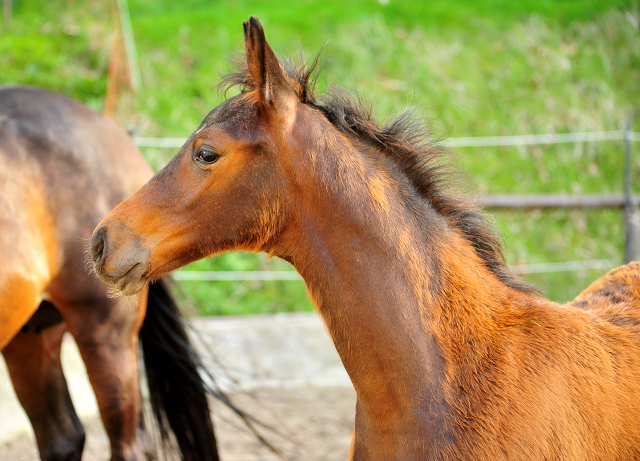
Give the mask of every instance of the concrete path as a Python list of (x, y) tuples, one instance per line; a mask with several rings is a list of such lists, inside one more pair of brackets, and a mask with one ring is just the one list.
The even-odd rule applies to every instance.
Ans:
[[(205, 359), (205, 364), (215, 377), (218, 385), (226, 390), (262, 388), (292, 388), (309, 386), (322, 387), (351, 387), (350, 381), (320, 318), (314, 313), (280, 314), (266, 316), (194, 318), (192, 337)], [(81, 417), (90, 417), (97, 414), (97, 405), (88, 381), (84, 367), (74, 342), (68, 336), (63, 343), (63, 365), (74, 404)], [(31, 430), (29, 423), (14, 394), (4, 362), (0, 360), (0, 444)]]

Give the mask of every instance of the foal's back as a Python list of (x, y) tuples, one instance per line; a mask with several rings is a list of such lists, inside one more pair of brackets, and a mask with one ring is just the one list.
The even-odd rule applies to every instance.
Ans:
[[(604, 420), (594, 419), (588, 422), (593, 426), (600, 427), (600, 433), (616, 436), (619, 443), (612, 450), (608, 459), (640, 459), (640, 262), (632, 262), (614, 269), (604, 276), (594, 282), (571, 302), (567, 304), (567, 309), (578, 308), (591, 316), (595, 328), (600, 334), (601, 350), (608, 355), (611, 361), (593, 369), (592, 381), (578, 390), (584, 395), (588, 395), (593, 402), (598, 402), (598, 411), (603, 414)], [(584, 363), (595, 362), (599, 357), (580, 357), (579, 360)]]
[[(547, 420), (548, 441), (558, 437), (557, 447), (562, 447), (556, 454), (559, 459), (640, 460), (640, 262), (634, 262), (617, 268), (594, 282), (575, 299), (563, 306), (547, 310), (556, 319), (550, 319), (550, 328), (539, 320), (541, 330), (546, 328), (549, 341), (541, 347), (541, 361), (545, 362), (544, 356), (551, 359), (548, 364), (533, 372), (540, 376), (539, 385), (548, 389), (535, 392), (531, 395), (546, 395), (547, 401), (528, 401), (534, 415), (536, 406), (544, 407), (546, 415), (538, 414)], [(555, 451), (550, 447), (549, 455)]]
[(640, 262), (632, 262), (614, 269), (604, 276), (594, 282), (571, 302), (568, 305), (597, 313), (602, 319), (628, 330), (639, 333), (640, 321)]
[(511, 306), (497, 320), (498, 332), (490, 341), (492, 354), (471, 371), (462, 367), (456, 384), (464, 386), (467, 391), (465, 399), (454, 402), (455, 418), (454, 438), (459, 439), (449, 459), (560, 460), (575, 460), (624, 461), (640, 460), (640, 262), (636, 262), (615, 269), (595, 282), (569, 304), (561, 305), (536, 297), (514, 295)]

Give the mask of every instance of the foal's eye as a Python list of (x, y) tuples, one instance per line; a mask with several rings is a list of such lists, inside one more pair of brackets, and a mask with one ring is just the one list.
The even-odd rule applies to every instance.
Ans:
[(216, 162), (221, 156), (216, 153), (207, 149), (202, 149), (197, 151), (194, 157), (195, 160), (201, 163), (206, 164), (211, 164)]

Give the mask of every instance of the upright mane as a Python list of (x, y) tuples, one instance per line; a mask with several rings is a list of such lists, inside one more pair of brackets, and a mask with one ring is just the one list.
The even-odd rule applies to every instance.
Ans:
[[(453, 163), (442, 161), (451, 154), (429, 137), (429, 131), (423, 122), (415, 117), (414, 110), (408, 109), (390, 123), (383, 125), (376, 121), (370, 105), (340, 89), (335, 87), (318, 98), (315, 91), (318, 72), (319, 54), (310, 64), (301, 59), (302, 64), (297, 66), (290, 58), (281, 63), (290, 84), (301, 102), (319, 110), (334, 127), (349, 137), (371, 146), (394, 161), (420, 195), (430, 203), (433, 208), (467, 239), (488, 268), (507, 286), (526, 293), (540, 295), (540, 290), (524, 281), (510, 271), (506, 265), (502, 247), (490, 221), (477, 205), (462, 195), (452, 186), (458, 174)], [(243, 94), (256, 90), (256, 85), (244, 59), (236, 61), (236, 70), (223, 77), (219, 87), (225, 92), (236, 85)]]

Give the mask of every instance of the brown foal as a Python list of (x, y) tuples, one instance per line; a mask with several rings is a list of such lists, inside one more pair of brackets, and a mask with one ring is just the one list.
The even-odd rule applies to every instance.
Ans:
[(442, 159), (444, 154), (408, 114), (382, 128), (366, 109), (338, 90), (319, 101), (312, 90), (315, 64), (298, 68), (281, 64), (268, 44), (259, 21), (253, 17), (244, 24), (246, 59), (237, 72), (225, 78), (228, 85), (240, 85), (241, 93), (223, 102), (207, 116), (172, 161), (143, 187), (108, 214), (93, 234), (95, 273), (127, 294), (136, 293), (164, 273), (195, 260), (229, 250), (262, 251), (289, 261), (302, 275), (313, 303), (323, 318), (358, 395), (352, 456), (353, 460), (640, 460), (640, 265), (636, 263), (617, 269), (594, 284), (574, 302), (562, 306), (547, 300), (507, 270), (500, 245), (481, 211), (450, 188), (451, 173)]

